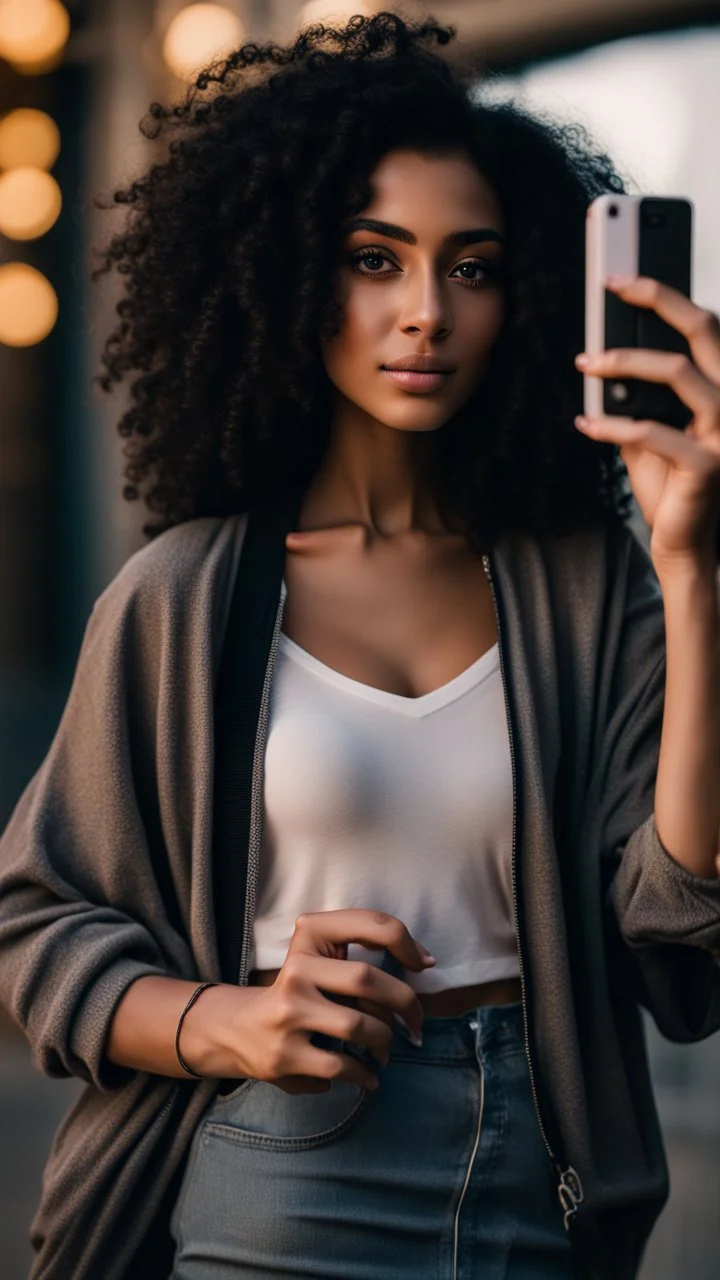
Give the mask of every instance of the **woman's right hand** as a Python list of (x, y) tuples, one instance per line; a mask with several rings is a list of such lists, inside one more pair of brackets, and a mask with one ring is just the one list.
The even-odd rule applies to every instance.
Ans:
[(298, 915), (284, 964), (271, 986), (237, 987), (222, 985), (205, 991), (185, 1017), (181, 1034), (181, 1050), (189, 1065), (203, 1075), (226, 1077), (251, 1077), (275, 1084), (289, 1093), (326, 1092), (333, 1079), (342, 1079), (370, 1089), (377, 1088), (377, 1075), (352, 1055), (325, 1050), (310, 1043), (314, 1031), (365, 1046), (382, 1064), (386, 1063), (393, 1032), (393, 1014), (398, 1014), (417, 1037), (421, 1036), (423, 1008), (411, 986), (370, 962), (347, 960), (347, 947), (352, 941), (373, 950), (387, 950), (405, 967), (420, 973), (434, 962), (397, 917), (373, 909), (353, 908)]

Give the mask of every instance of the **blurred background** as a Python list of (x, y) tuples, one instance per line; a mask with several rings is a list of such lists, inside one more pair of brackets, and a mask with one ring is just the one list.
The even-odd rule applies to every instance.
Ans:
[[(115, 430), (123, 392), (107, 398), (90, 386), (104, 335), (113, 323), (117, 281), (90, 285), (90, 245), (105, 241), (123, 211), (98, 211), (92, 197), (126, 184), (154, 160), (153, 145), (140, 135), (137, 124), (152, 100), (177, 96), (202, 63), (247, 39), (288, 41), (306, 23), (384, 7), (340, 0), (234, 0), (198, 4), (172, 0), (0, 0), (0, 830), (48, 748), (65, 701), (85, 625), (94, 601), (131, 553), (142, 545), (143, 508), (122, 500), (120, 440)], [(709, 0), (438, 0), (433, 4), (406, 2), (394, 10), (406, 17), (429, 16), (456, 26), (459, 35), (445, 56), (478, 65), (478, 94), (518, 98), (537, 111), (584, 122), (610, 152), (635, 192), (689, 196), (695, 204), (694, 300), (720, 311), (720, 163), (720, 2)], [(641, 1280), (717, 1280), (720, 1271), (720, 1037), (692, 1046), (670, 1045), (647, 1023), (652, 1067), (671, 1166), (672, 1196), (649, 1245)], [(0, 1010), (0, 1272), (3, 1280), (26, 1277), (31, 1255), (27, 1235), (53, 1130), (80, 1089), (76, 1081), (49, 1081), (33, 1068), (25, 1042)], [(647, 532), (638, 513), (635, 532), (647, 543)]]

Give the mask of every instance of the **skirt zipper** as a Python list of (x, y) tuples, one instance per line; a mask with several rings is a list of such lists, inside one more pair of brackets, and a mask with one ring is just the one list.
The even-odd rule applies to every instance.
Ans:
[(242, 948), (238, 981), (240, 985), (248, 985), (253, 936), (253, 924), (255, 911), (260, 858), (260, 847), (262, 831), (262, 784), (269, 712), (270, 689), (284, 611), (285, 594), (281, 594), (266, 667), (253, 760), (251, 792), (251, 805), (248, 859)]
[(557, 1159), (548, 1139), (542, 1117), (537, 1090), (529, 1038), (525, 971), (519, 925), (516, 853), (517, 809), (517, 782), (515, 753), (503, 650), (502, 631), (495, 584), (489, 554), (485, 553), (482, 557), (483, 565), (491, 590), (498, 636), (498, 649), (508, 728), (512, 773), (513, 807), (511, 867), (514, 918), (519, 962), (525, 1051), (536, 1115), (541, 1135), (551, 1161), (559, 1177), (558, 1192), (560, 1203), (564, 1211), (564, 1227), (568, 1232), (571, 1220), (583, 1198), (583, 1188), (578, 1174), (572, 1166), (563, 1169), (562, 1163)]

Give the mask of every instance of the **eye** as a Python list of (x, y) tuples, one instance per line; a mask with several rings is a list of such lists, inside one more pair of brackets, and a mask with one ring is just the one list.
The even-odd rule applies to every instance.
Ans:
[(456, 266), (453, 271), (458, 271), (466, 269), (478, 270), (482, 273), (481, 277), (470, 278), (466, 276), (462, 277), (469, 286), (479, 286), (487, 279), (495, 281), (499, 280), (500, 276), (500, 264), (483, 259), (474, 258), (464, 261)]
[[(368, 247), (358, 251), (350, 256), (349, 261), (351, 268), (359, 274), (366, 276), (387, 276), (392, 273), (379, 270), (374, 264), (380, 264), (391, 261), (383, 251), (374, 247)], [(483, 284), (486, 279), (499, 280), (500, 270), (499, 264), (479, 258), (471, 258), (457, 264), (453, 271), (478, 271), (482, 274), (473, 278), (466, 276), (454, 277), (460, 279), (470, 287), (477, 287)]]
[(362, 275), (371, 274), (377, 275), (381, 273), (371, 268), (368, 272), (361, 270), (361, 264), (366, 264), (374, 261), (378, 262), (391, 261), (386, 255), (378, 249), (372, 248), (366, 248), (352, 255), (349, 260), (352, 268)]

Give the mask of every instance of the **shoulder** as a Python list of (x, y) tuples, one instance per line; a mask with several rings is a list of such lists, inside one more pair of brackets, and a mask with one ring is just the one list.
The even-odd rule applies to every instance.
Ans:
[(505, 540), (495, 562), (508, 621), (520, 632), (531, 631), (531, 644), (548, 653), (555, 651), (563, 668), (573, 672), (579, 664), (579, 678), (586, 679), (588, 674), (613, 665), (622, 653), (631, 651), (654, 663), (659, 660), (663, 649), (664, 623), (662, 592), (649, 554), (631, 525), (619, 520), (567, 534), (513, 535)]
[(92, 612), (93, 623), (120, 624), (122, 620), (137, 620), (168, 626), (190, 612), (205, 614), (223, 606), (230, 580), (237, 566), (247, 524), (247, 512), (229, 516), (196, 518), (171, 527), (131, 555), (96, 600)]
[(177, 597), (192, 590), (203, 580), (212, 580), (233, 558), (233, 554), (241, 545), (247, 518), (245, 514), (224, 517), (201, 517), (184, 522), (167, 530), (130, 556), (96, 601), (96, 607), (108, 600), (136, 597)]
[(664, 604), (661, 587), (650, 555), (633, 524), (618, 521), (593, 531), (568, 538), (562, 552), (556, 546), (553, 579), (553, 594), (559, 628), (571, 637), (576, 652), (591, 670), (595, 664), (605, 671), (616, 688), (643, 689), (650, 672), (660, 669), (664, 660), (665, 644)]
[(650, 556), (631, 525), (619, 519), (563, 534), (553, 533), (534, 534), (514, 533), (506, 535), (502, 541), (499, 559), (513, 575), (520, 587), (533, 595), (549, 593), (559, 605), (566, 599), (569, 605), (603, 607), (609, 598), (621, 596), (640, 582), (647, 583), (651, 591), (657, 591), (657, 580)]
[(611, 603), (620, 604), (628, 602), (639, 594), (656, 599), (660, 596), (659, 582), (649, 553), (632, 523), (619, 520), (565, 536), (554, 535), (539, 539), (536, 554), (542, 558), (557, 589), (575, 603), (584, 602), (587, 606), (594, 599), (596, 607), (607, 609)]

